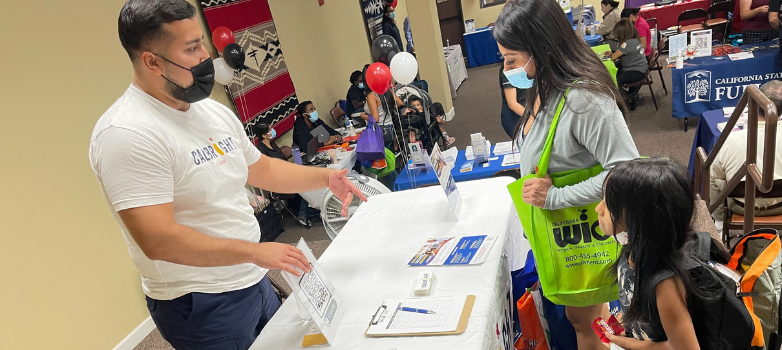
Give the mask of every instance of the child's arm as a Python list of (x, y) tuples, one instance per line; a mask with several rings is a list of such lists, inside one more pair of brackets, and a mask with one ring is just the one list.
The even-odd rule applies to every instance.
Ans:
[(654, 290), (661, 322), (668, 340), (663, 342), (642, 341), (621, 336), (606, 335), (611, 342), (627, 350), (645, 350), (668, 349), (681, 350), (679, 349), (694, 350), (700, 349), (686, 304), (684, 287), (678, 277), (672, 277), (659, 282)]

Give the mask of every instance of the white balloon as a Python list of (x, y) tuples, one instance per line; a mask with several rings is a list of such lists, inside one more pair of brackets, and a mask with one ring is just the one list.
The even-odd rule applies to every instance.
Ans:
[(390, 63), (390, 69), (393, 77), (399, 84), (410, 84), (414, 79), (418, 72), (418, 66), (417, 61), (413, 55), (407, 52), (402, 52), (396, 54), (392, 59)]
[(213, 61), (215, 72), (215, 81), (223, 85), (227, 85), (231, 83), (233, 79), (234, 75), (234, 69), (230, 68), (225, 62), (224, 58), (220, 57)]

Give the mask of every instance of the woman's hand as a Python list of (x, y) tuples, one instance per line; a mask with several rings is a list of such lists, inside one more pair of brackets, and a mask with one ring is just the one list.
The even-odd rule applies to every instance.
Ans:
[(522, 197), (524, 202), (535, 207), (543, 208), (545, 204), (548, 192), (553, 184), (551, 179), (548, 175), (544, 178), (536, 178), (525, 180), (522, 192)]
[(766, 13), (769, 11), (769, 7), (768, 5), (764, 5), (755, 9), (756, 13), (759, 14)]
[(645, 341), (639, 340), (632, 338), (621, 336), (613, 335), (606, 333), (605, 336), (613, 343), (617, 345), (626, 350), (673, 350), (673, 349), (668, 341), (659, 342)]

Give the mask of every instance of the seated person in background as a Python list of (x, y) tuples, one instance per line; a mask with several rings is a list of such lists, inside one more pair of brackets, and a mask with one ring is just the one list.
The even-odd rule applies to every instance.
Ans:
[[(442, 116), (438, 115), (434, 115), (435, 120), (439, 124), (439, 128), (444, 137), (446, 141), (446, 145), (449, 146), (455, 142), (455, 137), (449, 137), (443, 126), (446, 123)], [(419, 97), (415, 96), (411, 96), (409, 99), (409, 103), (413, 108), (417, 110), (418, 113), (423, 114), (424, 112), (423, 101)]]
[(302, 152), (307, 152), (307, 146), (313, 137), (311, 132), (319, 126), (323, 126), (331, 136), (326, 142), (319, 142), (318, 147), (322, 147), (334, 144), (342, 140), (342, 136), (335, 130), (319, 119), (318, 114), (314, 105), (311, 101), (303, 101), (297, 107), (297, 117), (294, 124), (293, 144), (297, 145)]
[(622, 10), (621, 14), (621, 18), (624, 19), (626, 18), (632, 21), (636, 29), (639, 34), (641, 45), (645, 48), (644, 55), (648, 57), (650, 54), (652, 49), (651, 46), (652, 41), (651, 30), (646, 20), (638, 16), (640, 9), (638, 8), (627, 7)]
[(347, 93), (346, 100), (346, 109), (345, 111), (348, 117), (357, 111), (362, 111), (366, 100), (364, 92), (364, 84), (362, 74), (362, 72), (357, 70), (350, 75), (350, 81), (351, 85)]
[(284, 160), (288, 160), (291, 156), (291, 152), (290, 148), (286, 146), (281, 149), (275, 142), (271, 141), (276, 138), (276, 131), (267, 124), (263, 123), (254, 124), (254, 130), (259, 140), (257, 147), (258, 149), (263, 155)]
[[(717, 155), (711, 167), (710, 190), (710, 200), (715, 200), (720, 193), (745, 162), (747, 149), (747, 129), (731, 131), (721, 150)], [(755, 204), (755, 216), (767, 216), (782, 215), (782, 198), (757, 198)], [(763, 84), (760, 88), (761, 92), (775, 104), (778, 111), (782, 110), (782, 81), (773, 80)], [(778, 128), (776, 140), (774, 179), (782, 179), (782, 124), (777, 124)], [(757, 140), (757, 166), (762, 170), (762, 157), (764, 150), (764, 128), (759, 128)], [(727, 198), (728, 207), (735, 213), (741, 215), (745, 215), (744, 203), (742, 199)], [(725, 206), (721, 203), (712, 215), (716, 223), (717, 229), (722, 231)], [(764, 121), (762, 111), (758, 120)]]
[[(285, 146), (281, 147), (277, 146), (272, 140), (276, 138), (276, 131), (267, 124), (263, 123), (259, 123), (253, 127), (256, 134), (259, 138), (257, 148), (263, 155), (287, 161), (291, 156), (291, 152), (290, 147)], [(299, 208), (297, 215), (297, 222), (303, 227), (308, 229), (313, 226), (308, 217), (319, 214), (315, 209), (310, 210), (308, 202), (298, 195), (296, 195), (297, 198), (288, 200), (294, 208)]]
[[(613, 35), (620, 44), (616, 51), (610, 56), (617, 64), (618, 71), (616, 77), (619, 84), (626, 84), (640, 82), (646, 75), (648, 66), (648, 62), (644, 53), (644, 49), (640, 42), (638, 32), (635, 27), (629, 19), (622, 19), (614, 26)], [(638, 97), (637, 93), (640, 87), (632, 87), (627, 90), (619, 89), (623, 92), (625, 100), (631, 110), (635, 110)]]
[(602, 36), (602, 41), (598, 44), (609, 44), (612, 50), (616, 50), (617, 42), (613, 34), (613, 30), (616, 23), (621, 19), (619, 9), (618, 11), (619, 2), (611, 0), (601, 0), (601, 10), (604, 14), (602, 18), (602, 22), (596, 25), (596, 33)]

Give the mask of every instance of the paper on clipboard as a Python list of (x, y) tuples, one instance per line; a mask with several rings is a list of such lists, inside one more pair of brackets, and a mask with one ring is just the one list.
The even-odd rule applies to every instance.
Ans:
[[(466, 303), (467, 295), (452, 297), (391, 300), (385, 300), (378, 310), (366, 332), (368, 336), (376, 336), (402, 334), (456, 332)], [(410, 307), (435, 311), (434, 315), (413, 312), (401, 311), (400, 307)]]

